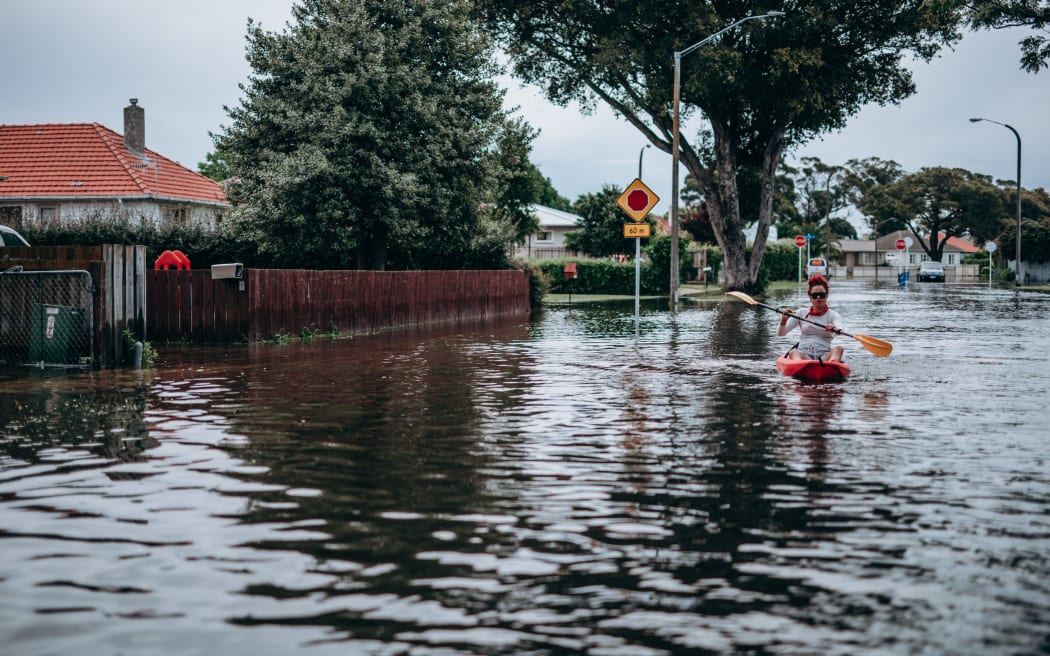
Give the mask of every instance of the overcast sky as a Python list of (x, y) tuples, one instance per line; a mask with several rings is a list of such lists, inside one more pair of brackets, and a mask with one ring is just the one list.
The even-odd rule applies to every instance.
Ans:
[[(214, 147), (209, 134), (230, 121), (223, 107), (237, 105), (250, 69), (245, 60), (246, 19), (250, 16), (270, 31), (282, 30), (290, 17), (291, 0), (91, 0), (6, 0), (0, 17), (0, 89), (0, 124), (98, 122), (122, 134), (123, 109), (134, 96), (146, 110), (146, 146), (194, 170)], [(841, 133), (830, 134), (797, 150), (791, 157), (817, 156), (830, 165), (872, 156), (898, 161), (907, 172), (926, 166), (954, 166), (1012, 181), (1016, 177), (1016, 140), (1008, 129), (987, 122), (972, 124), (966, 119), (974, 115), (1013, 125), (1021, 135), (1023, 148), (1022, 181), (1026, 188), (1050, 186), (1050, 70), (1034, 75), (1019, 71), (1019, 41), (1025, 30), (969, 33), (954, 51), (945, 51), (932, 64), (914, 64), (918, 93), (897, 106), (864, 108)], [(541, 133), (534, 145), (532, 160), (561, 194), (572, 200), (610, 184), (623, 188), (637, 176), (639, 153), (646, 143), (637, 131), (605, 110), (586, 117), (573, 108), (554, 108), (535, 92), (508, 79), (508, 101)], [(671, 156), (649, 147), (643, 157), (643, 180), (662, 199), (655, 212), (668, 212), (671, 189)]]

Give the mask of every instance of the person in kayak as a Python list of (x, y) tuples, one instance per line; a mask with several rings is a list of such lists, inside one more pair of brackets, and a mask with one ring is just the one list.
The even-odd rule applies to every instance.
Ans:
[[(835, 331), (843, 329), (843, 322), (840, 314), (828, 306), (829, 283), (821, 274), (815, 274), (808, 279), (807, 288), (811, 304), (809, 308), (797, 310), (785, 309), (781, 317), (777, 335), (783, 337), (799, 326), (801, 335), (800, 340), (787, 354), (788, 359), (817, 359), (830, 362), (842, 362), (843, 347), (831, 345)], [(799, 320), (798, 316), (822, 325), (818, 326)]]

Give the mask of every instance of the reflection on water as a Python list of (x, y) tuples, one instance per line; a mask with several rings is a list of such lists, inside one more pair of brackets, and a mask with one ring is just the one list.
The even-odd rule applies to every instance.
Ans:
[(834, 302), (854, 330), (894, 342), (894, 356), (876, 360), (857, 345), (846, 345), (855, 373), (845, 384), (809, 385), (778, 377), (771, 362), (790, 345), (775, 336), (776, 316), (739, 303), (691, 302), (673, 316), (659, 305), (645, 306), (636, 341), (632, 303), (552, 309), (526, 323), (436, 328), (345, 340), (234, 349), (163, 348), (164, 362), (153, 371), (60, 374), (5, 372), (0, 380), (0, 590), (0, 637), (11, 653), (666, 654), (1049, 653), (1048, 482), (1043, 431), (1050, 339), (1045, 330), (1050, 299), (976, 287), (920, 286), (907, 290), (838, 282)]

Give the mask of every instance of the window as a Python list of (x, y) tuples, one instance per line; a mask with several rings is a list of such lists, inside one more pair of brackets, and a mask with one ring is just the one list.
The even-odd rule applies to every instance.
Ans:
[(552, 241), (552, 233), (549, 231), (540, 231), (535, 234), (536, 241)]
[(57, 207), (40, 207), (40, 217), (39, 222), (40, 226), (46, 228), (57, 227), (57, 222), (58, 212)]
[(186, 207), (175, 207), (169, 208), (165, 211), (167, 222), (174, 225), (185, 225), (188, 223), (189, 215), (189, 209)]
[(953, 265), (957, 264), (957, 253), (944, 253), (945, 264)]

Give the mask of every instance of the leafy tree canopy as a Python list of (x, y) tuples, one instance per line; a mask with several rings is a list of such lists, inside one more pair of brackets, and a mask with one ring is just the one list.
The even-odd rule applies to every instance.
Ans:
[(267, 32), (248, 22), (247, 57), (253, 71), (239, 106), (226, 109), (232, 121), (215, 139), (241, 184), (239, 193), (245, 202), (231, 217), (237, 230), (276, 265), (373, 268), (454, 268), (466, 265), (472, 252), (507, 252), (497, 244), (478, 244), (479, 239), (511, 241), (513, 228), (494, 218), (486, 226), (482, 208), (492, 197), (508, 199), (507, 216), (515, 216), (514, 194), (501, 188), (515, 179), (504, 167), (522, 165), (531, 131), (510, 120), (502, 108), (503, 93), (497, 86), (491, 39), (471, 19), (466, 0), (301, 0), (292, 7), (292, 20), (283, 32)]
[(211, 152), (206, 155), (206, 161), (198, 163), (197, 167), (199, 173), (217, 182), (221, 182), (231, 178), (231, 169), (223, 154), (216, 152)]
[[(713, 231), (725, 255), (726, 286), (737, 289), (755, 288), (772, 213), (775, 174), (785, 149), (841, 126), (866, 103), (896, 103), (915, 91), (910, 73), (901, 63), (907, 53), (928, 60), (945, 44), (958, 40), (962, 11), (957, 7), (917, 0), (830, 0), (819, 3), (735, 3), (708, 1), (681, 3), (642, 3), (626, 0), (486, 0), (476, 3), (509, 54), (517, 77), (543, 87), (549, 100), (564, 105), (575, 100), (586, 108), (603, 102), (636, 127), (655, 146), (671, 154), (674, 120), (673, 55), (747, 16), (783, 8), (786, 16), (746, 22), (683, 57), (680, 88), (683, 128), (680, 133), (680, 160), (702, 188)], [(749, 256), (744, 229), (757, 218), (758, 234)], [(702, 112), (710, 130), (689, 130), (687, 119)], [(744, 214), (741, 206), (748, 202), (758, 209), (754, 216)], [(740, 169), (754, 171), (752, 178), (738, 177)]]
[[(634, 240), (623, 236), (623, 226), (632, 220), (617, 204), (617, 200), (623, 191), (612, 185), (604, 185), (601, 193), (580, 195), (572, 210), (581, 217), (580, 229), (566, 234), (566, 247), (572, 250), (577, 250), (599, 258), (617, 254), (633, 255), (635, 249)], [(644, 220), (650, 223), (652, 233), (655, 234), (651, 217)]]
[(947, 238), (968, 235), (980, 240), (1001, 232), (1001, 220), (1007, 212), (1004, 192), (995, 185), (990, 177), (956, 168), (927, 167), (917, 173), (906, 175), (891, 184), (872, 187), (864, 196), (861, 207), (873, 225), (890, 221), (900, 222), (918, 237), (920, 245), (931, 259), (940, 261)]
[(1050, 0), (953, 0), (958, 4), (964, 6), (969, 13), (970, 24), (976, 29), (1000, 29), (1018, 27), (1030, 27), (1034, 32), (1021, 40), (1021, 69), (1031, 73), (1036, 73), (1050, 65)]

